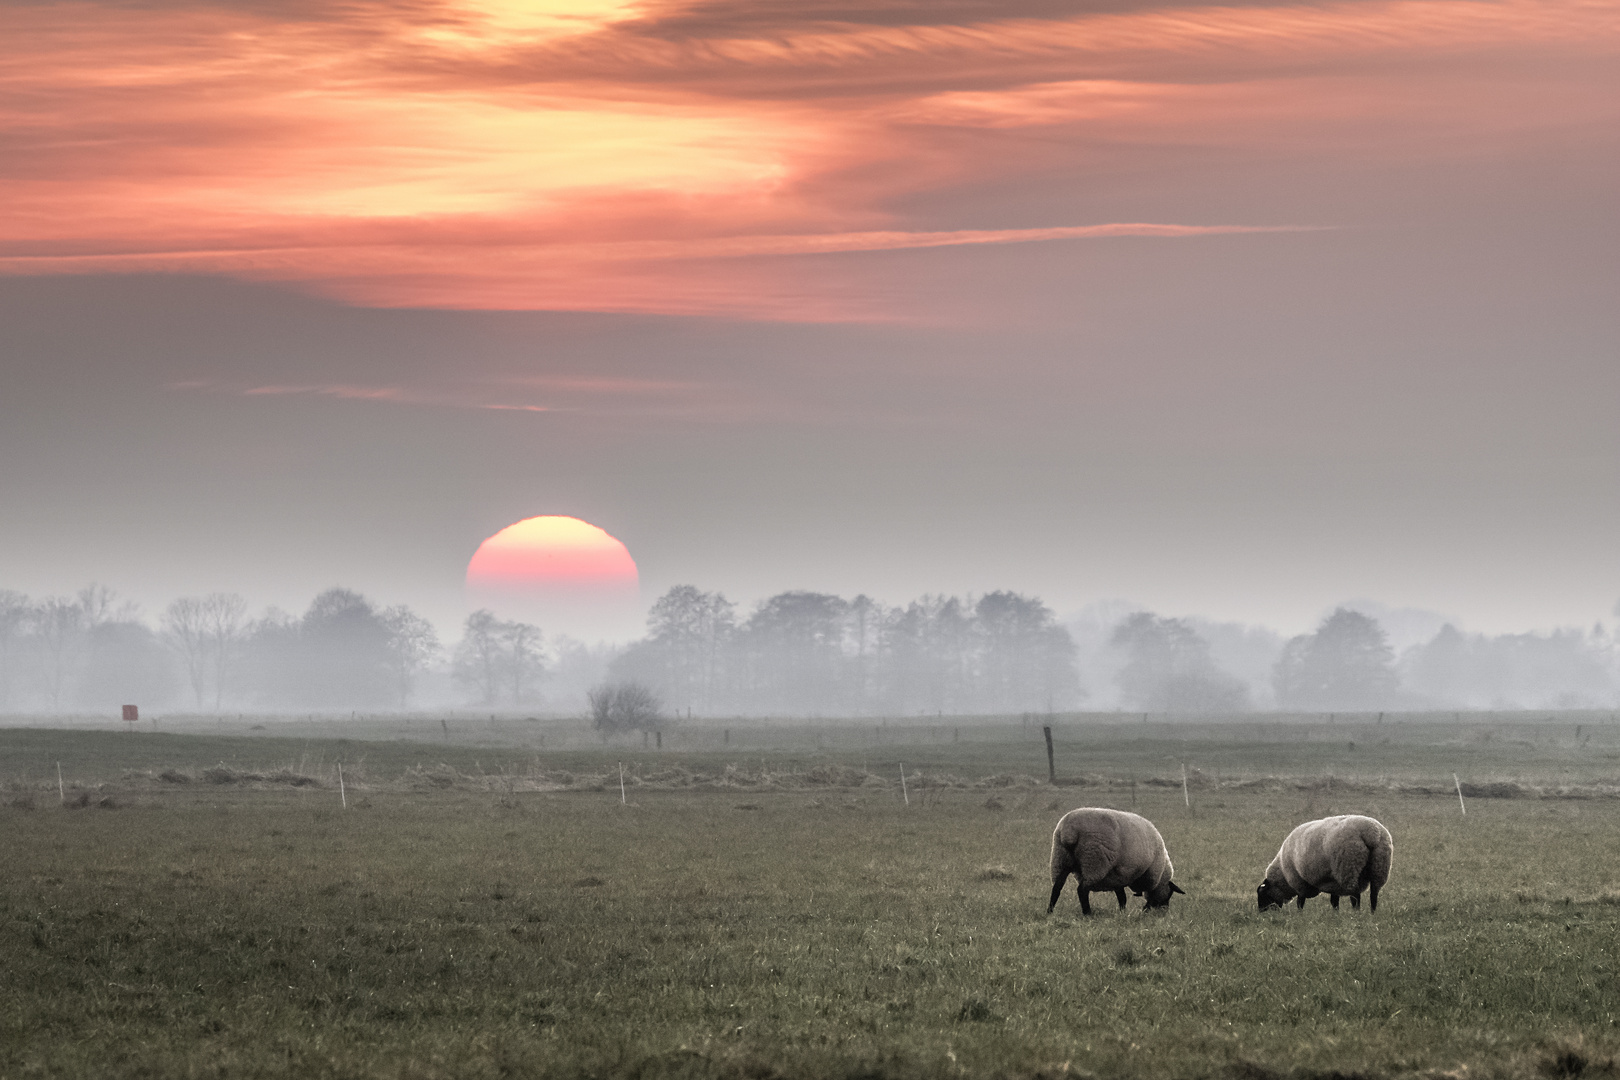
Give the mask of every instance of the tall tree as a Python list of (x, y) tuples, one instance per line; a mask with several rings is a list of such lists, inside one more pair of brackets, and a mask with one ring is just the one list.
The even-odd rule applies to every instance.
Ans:
[(453, 666), (453, 679), (474, 691), (480, 704), (494, 705), (501, 685), (503, 648), (500, 639), (501, 623), (489, 609), (481, 609), (470, 614), (464, 623), (463, 636), (456, 649)]
[(182, 597), (169, 602), (160, 619), (164, 641), (180, 659), (196, 707), (200, 712), (210, 666), (208, 660), (208, 641), (202, 601), (194, 597)]
[(512, 705), (517, 706), (532, 700), (544, 670), (543, 641), (541, 631), (533, 625), (517, 621), (507, 621), (499, 624), (498, 640), (503, 654), (501, 658), (505, 685)]
[(85, 608), (77, 600), (58, 596), (48, 598), (38, 604), (31, 615), (36, 635), (43, 649), (46, 665), (44, 674), (47, 697), (52, 712), (59, 710), (70, 673), (82, 648), (87, 625)]
[(1273, 681), (1279, 703), (1285, 707), (1317, 710), (1340, 709), (1369, 709), (1390, 705), (1399, 689), (1399, 679), (1393, 667), (1393, 653), (1377, 620), (1341, 607), (1325, 618), (1314, 633), (1289, 640), (1274, 670)]
[(237, 594), (213, 593), (201, 600), (201, 616), (204, 637), (211, 664), (214, 692), (214, 706), (216, 713), (221, 709), (228, 682), (241, 644), (247, 603), (244, 598)]
[(1181, 619), (1163, 618), (1147, 612), (1138, 612), (1121, 621), (1112, 635), (1111, 644), (1125, 651), (1128, 659), (1117, 675), (1124, 701), (1134, 707), (1157, 712), (1189, 712), (1234, 711), (1245, 707), (1248, 689), (1239, 680), (1219, 670), (1211, 658), (1209, 643)]
[(298, 624), (298, 662), (306, 701), (314, 705), (355, 708), (380, 705), (392, 701), (394, 688), (389, 650), (389, 631), (369, 599), (351, 589), (331, 588), (316, 597)]
[(884, 613), (882, 605), (865, 594), (859, 594), (850, 602), (847, 609), (848, 643), (853, 653), (849, 667), (852, 701), (864, 706), (869, 700), (872, 688), (872, 660), (877, 650)]
[(83, 626), (87, 630), (111, 621), (129, 621), (135, 619), (137, 612), (136, 605), (131, 602), (118, 603), (116, 591), (97, 583), (92, 583), (77, 591), (75, 599), (83, 614)]
[(9, 590), (0, 590), (0, 713), (12, 707), (15, 678), (19, 669), (23, 640), (30, 626), (34, 608), (26, 594)]
[(650, 680), (677, 711), (696, 707), (705, 712), (712, 706), (720, 677), (723, 654), (735, 630), (734, 605), (719, 592), (709, 593), (690, 585), (677, 585), (668, 590), (651, 608), (648, 619), (648, 636), (642, 649), (626, 660), (625, 669), (636, 668), (642, 677)]
[(974, 630), (971, 614), (959, 597), (925, 596), (901, 608), (892, 609), (882, 629), (888, 707), (895, 711), (951, 712), (964, 711), (972, 694), (974, 659)]
[(383, 610), (379, 616), (388, 633), (387, 646), (389, 661), (400, 706), (405, 708), (414, 689), (416, 678), (441, 650), (437, 633), (432, 624), (404, 605), (396, 605)]
[(293, 705), (307, 707), (314, 705), (302, 688), (302, 649), (299, 620), (283, 610), (272, 606), (244, 628), (240, 667), (241, 690), (261, 704), (275, 706)]
[(793, 590), (776, 595), (761, 603), (745, 625), (746, 647), (754, 701), (767, 708), (822, 713), (839, 708), (841, 695), (843, 623), (848, 603), (835, 595)]
[(1076, 664), (1077, 649), (1069, 632), (1058, 624), (1051, 610), (1038, 599), (1007, 591), (995, 591), (982, 596), (973, 608), (973, 625), (978, 644), (977, 668), (972, 705), (976, 711), (1030, 711), (1068, 706), (1081, 696)]
[(176, 688), (174, 655), (150, 628), (135, 619), (105, 619), (87, 631), (86, 656), (81, 675), (76, 682), (74, 699), (79, 704), (97, 711), (117, 708), (120, 704), (135, 703), (148, 707), (159, 707), (172, 700)]

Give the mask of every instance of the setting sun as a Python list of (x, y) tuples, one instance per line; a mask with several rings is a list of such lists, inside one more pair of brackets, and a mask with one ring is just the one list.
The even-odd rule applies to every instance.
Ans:
[(539, 516), (515, 523), (483, 541), (467, 566), (466, 581), (468, 588), (495, 593), (550, 591), (583, 593), (633, 591), (638, 587), (638, 569), (624, 544), (598, 527), (570, 516)]

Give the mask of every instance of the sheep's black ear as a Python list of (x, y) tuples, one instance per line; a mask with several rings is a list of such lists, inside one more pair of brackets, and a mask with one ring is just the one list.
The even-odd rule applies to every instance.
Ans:
[(1187, 895), (1183, 889), (1182, 889), (1172, 881), (1169, 886), (1172, 893), (1184, 895)]

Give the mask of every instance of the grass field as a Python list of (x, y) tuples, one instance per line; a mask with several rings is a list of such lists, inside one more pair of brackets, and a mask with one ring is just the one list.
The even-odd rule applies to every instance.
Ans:
[[(1620, 1047), (1620, 764), (1615, 727), (1556, 719), (1518, 724), (1436, 722), (1356, 726), (1071, 725), (1059, 731), (1060, 774), (1081, 787), (1045, 785), (1044, 748), (1017, 725), (824, 737), (820, 749), (803, 728), (741, 747), (650, 754), (636, 745), (543, 752), (514, 740), (502, 747), (213, 734), (0, 730), (0, 1077), (59, 1076), (1215, 1077), (1612, 1076)], [(1162, 828), (1187, 897), (1162, 916), (1110, 910), (1082, 920), (1071, 890), (1047, 918), (1049, 831), (1062, 809), (1132, 803)], [(1252, 889), (1285, 832), (1308, 816), (1371, 812), (1395, 834), (1394, 872), (1375, 917), (1313, 901), (1301, 912), (1256, 913)], [(1453, 771), (1476, 789), (1522, 796), (1469, 799), (1465, 817), (1450, 786)], [(1188, 809), (1178, 779), (1182, 761), (1195, 769)], [(628, 805), (620, 805), (616, 761), (629, 770)]]

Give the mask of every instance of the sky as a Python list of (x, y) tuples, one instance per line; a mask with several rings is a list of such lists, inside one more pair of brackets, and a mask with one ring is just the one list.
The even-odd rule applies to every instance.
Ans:
[(679, 582), (722, 591), (743, 605), (792, 587), (904, 600), (1006, 588), (1037, 594), (1063, 615), (1106, 600), (1301, 631), (1348, 597), (1432, 611), (1484, 632), (1585, 624), (1612, 614), (1620, 589), (1620, 0), (1178, 3), (1144, 0), (751, 0), (311, 4), (298, 0), (0, 2), (0, 585), (44, 596), (99, 580), (155, 611), (172, 596), (228, 589), (296, 612), (330, 584), (417, 607), (449, 628), (467, 612), (463, 571), (482, 539), (523, 518), (573, 514), (622, 539), (638, 564), (644, 602)]

